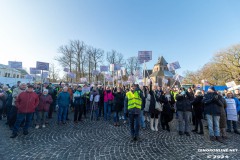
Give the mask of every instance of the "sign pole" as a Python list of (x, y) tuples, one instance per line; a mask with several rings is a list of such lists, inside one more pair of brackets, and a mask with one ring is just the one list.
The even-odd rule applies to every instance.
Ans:
[(43, 70), (41, 70), (41, 92), (43, 92)]
[(144, 59), (144, 86), (146, 86), (146, 79), (145, 75), (146, 69), (146, 63)]

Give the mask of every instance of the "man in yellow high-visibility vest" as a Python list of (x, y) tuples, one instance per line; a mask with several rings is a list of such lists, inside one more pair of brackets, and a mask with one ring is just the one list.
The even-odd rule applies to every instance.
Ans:
[(140, 140), (139, 137), (140, 120), (140, 116), (142, 104), (142, 95), (139, 89), (136, 89), (136, 85), (134, 84), (131, 85), (131, 89), (130, 91), (126, 93), (127, 104), (128, 108), (129, 119), (130, 123), (130, 127), (132, 139), (132, 141), (135, 141)]

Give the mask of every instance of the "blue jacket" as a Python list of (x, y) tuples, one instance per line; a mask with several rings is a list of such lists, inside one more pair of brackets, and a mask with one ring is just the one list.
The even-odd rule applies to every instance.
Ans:
[(70, 103), (70, 94), (67, 92), (62, 92), (60, 93), (59, 94), (57, 99), (57, 103), (59, 107), (63, 107), (67, 106), (68, 107)]

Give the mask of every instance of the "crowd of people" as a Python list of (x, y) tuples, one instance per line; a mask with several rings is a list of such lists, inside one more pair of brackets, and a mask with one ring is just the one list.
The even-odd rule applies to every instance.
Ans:
[(36, 129), (48, 127), (49, 119), (53, 118), (53, 114), (57, 114), (57, 119), (58, 125), (66, 125), (66, 122), (70, 120), (69, 116), (69, 112), (74, 112), (73, 120), (75, 125), (80, 124), (88, 115), (90, 119), (96, 121), (102, 120), (112, 122), (114, 126), (118, 127), (122, 124), (128, 123), (129, 125), (132, 141), (140, 140), (140, 129), (146, 129), (149, 121), (151, 131), (157, 132), (160, 125), (163, 130), (171, 131), (170, 123), (175, 117), (178, 121), (178, 131), (180, 136), (185, 135), (189, 137), (191, 132), (202, 135), (204, 134), (204, 129), (203, 120), (206, 120), (210, 138), (211, 141), (218, 141), (222, 143), (228, 138), (226, 132), (233, 132), (239, 134), (237, 122), (239, 121), (240, 107), (240, 90), (219, 92), (215, 90), (214, 86), (211, 86), (206, 93), (194, 86), (187, 89), (183, 88), (175, 88), (155, 86), (150, 82), (149, 86), (140, 86), (136, 84), (121, 87), (99, 86), (95, 85), (91, 86), (87, 84), (74, 86), (70, 86), (67, 82), (54, 85), (50, 83), (38, 84), (27, 84), (18, 82), (16, 86), (10, 87), (6, 85), (1, 85), (0, 94), (0, 120), (6, 117), (6, 123), (12, 131), (11, 138), (16, 138), (19, 133), (19, 128), (22, 127), (24, 136), (29, 133), (29, 127), (34, 125)]

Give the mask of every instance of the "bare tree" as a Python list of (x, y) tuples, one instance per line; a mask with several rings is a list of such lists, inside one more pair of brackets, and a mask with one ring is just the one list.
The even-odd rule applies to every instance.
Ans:
[[(74, 59), (76, 67), (76, 73), (79, 73), (79, 78), (84, 77), (84, 65), (86, 62), (86, 54), (85, 56), (86, 47), (85, 43), (83, 41), (75, 40), (73, 41), (70, 42), (70, 43), (74, 53)], [(78, 74), (76, 74), (76, 79), (78, 79)]]
[(56, 65), (53, 63), (50, 64), (49, 73), (49, 77), (51, 82), (57, 82), (57, 81), (59, 78), (59, 69), (57, 69)]
[(107, 52), (107, 62), (110, 64), (119, 64), (123, 65), (124, 63), (124, 57), (122, 53), (119, 53), (115, 50), (110, 51), (112, 52)]
[(131, 57), (126, 60), (126, 64), (125, 64), (128, 74), (132, 74), (135, 72), (133, 71), (140, 70), (141, 69), (141, 65), (139, 61), (138, 62), (138, 57)]

